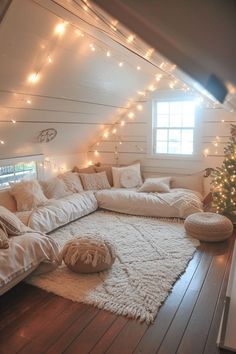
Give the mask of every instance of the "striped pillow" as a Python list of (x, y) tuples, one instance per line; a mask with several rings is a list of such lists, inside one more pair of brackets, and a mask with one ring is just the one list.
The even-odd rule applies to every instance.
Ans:
[(26, 229), (25, 225), (22, 223), (16, 215), (4, 207), (2, 206), (0, 206), (0, 224), (2, 224), (5, 228), (6, 231), (8, 235), (13, 236), (17, 236), (22, 234)]

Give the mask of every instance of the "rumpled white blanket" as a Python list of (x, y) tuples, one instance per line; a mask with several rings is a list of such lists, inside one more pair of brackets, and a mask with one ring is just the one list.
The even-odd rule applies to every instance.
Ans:
[(201, 194), (195, 191), (185, 189), (181, 189), (177, 188), (179, 189), (173, 189), (168, 193), (150, 193), (163, 201), (169, 205), (169, 206), (174, 207), (179, 211), (179, 216), (183, 218), (185, 218), (189, 215), (197, 212), (201, 212), (203, 211), (202, 206), (202, 198)]

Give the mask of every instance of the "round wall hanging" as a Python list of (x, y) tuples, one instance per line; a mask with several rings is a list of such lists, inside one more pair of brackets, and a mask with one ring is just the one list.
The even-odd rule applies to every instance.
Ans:
[(43, 130), (39, 133), (38, 138), (37, 138), (39, 143), (46, 143), (51, 141), (55, 138), (57, 134), (57, 130), (53, 128), (50, 128)]

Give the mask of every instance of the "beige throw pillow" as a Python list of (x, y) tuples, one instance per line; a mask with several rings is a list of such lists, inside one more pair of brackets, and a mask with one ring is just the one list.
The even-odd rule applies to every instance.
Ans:
[(62, 198), (68, 195), (72, 194), (72, 192), (68, 190), (63, 180), (56, 177), (54, 177), (50, 179), (45, 181), (41, 181), (40, 183), (42, 187), (43, 191), (45, 195), (48, 199), (57, 199)]
[(99, 166), (95, 166), (95, 169), (97, 173), (105, 171), (107, 176), (108, 181), (111, 186), (113, 186), (112, 168), (111, 166), (106, 166), (103, 165)]
[(80, 177), (84, 188), (84, 190), (95, 190), (110, 189), (111, 187), (108, 181), (107, 177), (106, 172), (103, 171), (103, 172), (91, 174), (79, 174)]
[(74, 193), (84, 192), (83, 191), (83, 187), (79, 176), (78, 173), (74, 172), (74, 173), (69, 171), (65, 173), (59, 175), (58, 178), (62, 179), (66, 186), (68, 190)]
[(164, 177), (162, 178), (147, 178), (143, 184), (138, 190), (138, 192), (156, 192), (163, 193), (170, 192), (170, 188), (169, 186), (171, 177)]
[(25, 225), (24, 225), (16, 215), (4, 207), (2, 206), (0, 206), (0, 223), (6, 232), (9, 236), (17, 236), (22, 234), (26, 229)]
[(12, 194), (16, 201), (17, 205), (17, 211), (24, 211), (31, 210), (37, 207), (46, 203), (47, 203), (47, 199), (43, 193), (42, 189), (37, 180), (32, 180), (28, 181), (23, 181), (18, 183), (12, 184), (11, 183), (11, 188), (10, 193)]
[[(137, 183), (134, 183), (133, 187), (140, 186), (142, 185), (142, 180), (140, 167), (140, 163), (136, 163), (138, 164), (135, 164), (123, 167), (112, 167), (113, 183), (115, 188), (120, 188), (124, 187), (121, 182), (121, 176), (124, 172), (125, 171), (133, 171), (132, 174), (132, 180), (136, 179)], [(130, 177), (131, 176), (131, 172), (129, 172)], [(135, 179), (134, 174), (136, 174), (136, 178)]]

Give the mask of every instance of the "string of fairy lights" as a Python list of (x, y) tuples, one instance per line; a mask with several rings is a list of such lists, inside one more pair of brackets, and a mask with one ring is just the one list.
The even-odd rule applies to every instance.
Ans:
[[(143, 111), (143, 104), (150, 94), (154, 91), (158, 89), (160, 81), (164, 82), (170, 90), (180, 90), (187, 93), (195, 92), (187, 84), (176, 78), (174, 74), (176, 66), (163, 59), (158, 65), (158, 72), (154, 74), (151, 82), (146, 88), (137, 91), (137, 96), (135, 100), (129, 100), (125, 106), (122, 112), (119, 113), (119, 117), (107, 128), (105, 128), (96, 141), (89, 149), (96, 157), (100, 155), (99, 147), (102, 141), (107, 139), (112, 136), (116, 142), (114, 150), (115, 159), (118, 159), (119, 145), (122, 145), (122, 134), (124, 127), (135, 119), (135, 117)], [(88, 43), (88, 49), (93, 55), (97, 52), (102, 53), (106, 59), (113, 60), (121, 71), (124, 66), (132, 67), (138, 72), (145, 70), (140, 63), (135, 65), (128, 60), (116, 50), (110, 48), (102, 41), (76, 25), (64, 20), (61, 17), (54, 29), (51, 40), (47, 46), (40, 44), (44, 54), (39, 58), (38, 62), (33, 71), (28, 74), (27, 81), (29, 87), (37, 84), (41, 79), (42, 73), (45, 65), (52, 65), (54, 61), (54, 57), (53, 53), (58, 43), (69, 29), (72, 29), (76, 37), (80, 40), (86, 39)], [(154, 48), (148, 48), (142, 58), (149, 60), (155, 53)], [(138, 40), (132, 33), (127, 35), (126, 42), (130, 45)], [(22, 100), (28, 105), (32, 105), (33, 101), (29, 93), (27, 98)], [(216, 148), (220, 142), (220, 138), (217, 135), (211, 144)], [(207, 108), (216, 108), (215, 104), (211, 105), (207, 98), (206, 105)], [(209, 154), (209, 147), (202, 152), (206, 158)], [(14, 125), (18, 123), (16, 119), (12, 119), (8, 122)], [(85, 12), (89, 12), (89, 8), (85, 3), (83, 7)], [(117, 30), (117, 24), (113, 21), (112, 25), (114, 30)], [(143, 148), (136, 144), (135, 148), (142, 152)], [(0, 139), (0, 144), (3, 145), (7, 142)], [(127, 51), (131, 49), (126, 47)], [(224, 123), (224, 119), (220, 122)], [(203, 104), (203, 97), (201, 99)], [(91, 160), (89, 164), (93, 163)]]

